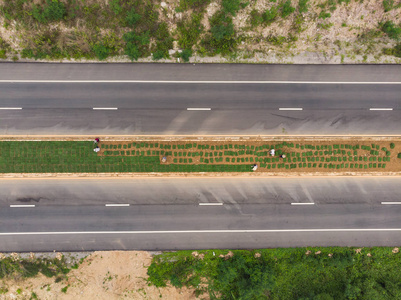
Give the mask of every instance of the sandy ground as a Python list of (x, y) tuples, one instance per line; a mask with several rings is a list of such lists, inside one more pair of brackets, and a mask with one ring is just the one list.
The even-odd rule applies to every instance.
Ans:
[[(206, 299), (205, 296), (198, 298), (194, 296), (194, 291), (186, 288), (178, 289), (173, 287), (159, 288), (152, 286), (148, 286), (147, 280), (147, 267), (150, 265), (152, 257), (150, 252), (136, 251), (101, 251), (93, 253), (86, 257), (78, 269), (72, 269), (67, 275), (67, 279), (55, 284), (55, 278), (48, 278), (42, 275), (30, 279), (18, 281), (8, 280), (2, 280), (0, 287), (8, 289), (6, 293), (0, 295), (0, 299), (30, 299), (35, 292), (38, 299), (46, 299), (50, 300), (57, 299), (94, 299), (98, 300), (129, 299), (166, 299), (170, 300), (189, 299)], [(68, 287), (66, 293), (62, 292), (62, 288)]]

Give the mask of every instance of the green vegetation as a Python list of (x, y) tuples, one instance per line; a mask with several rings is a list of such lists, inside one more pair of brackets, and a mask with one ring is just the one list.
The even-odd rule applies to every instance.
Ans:
[[(178, 288), (185, 286), (196, 289), (197, 296), (207, 292), (211, 299), (360, 299), (399, 299), (401, 295), (401, 275), (398, 270), (401, 266), (400, 253), (395, 249), (381, 247), (357, 249), (336, 247), (320, 248), (313, 248), (268, 249), (248, 251), (242, 250), (225, 251), (221, 250), (212, 250), (195, 252), (183, 251), (162, 254), (154, 257), (151, 265), (148, 269), (149, 282), (158, 287), (162, 287), (169, 283)], [(206, 287), (201, 287), (199, 283), (207, 283)]]
[[(0, 173), (85, 173), (108, 172), (250, 172), (252, 165), (257, 164), (262, 171), (306, 171), (323, 172), (336, 170), (341, 171), (363, 171), (389, 168), (394, 171), (397, 166), (390, 167), (395, 163), (391, 158), (393, 153), (388, 149), (377, 144), (362, 145), (358, 144), (298, 144), (290, 142), (253, 143), (223, 142), (178, 142), (174, 141), (161, 143), (156, 141), (148, 142), (143, 141), (131, 142), (104, 142), (100, 144), (101, 151), (97, 153), (93, 151), (94, 143), (77, 141), (69, 142), (40, 142), (28, 141), (26, 142), (0, 142)], [(388, 147), (395, 151), (399, 150), (394, 143), (387, 143)], [(276, 150), (273, 158), (269, 153), (271, 148)], [(160, 161), (162, 157), (169, 159), (165, 164)]]
[(291, 0), (288, 0), (284, 2), (280, 5), (281, 13), (281, 17), (284, 18), (288, 16), (294, 12), (295, 10), (295, 8), (291, 6)]
[(64, 258), (60, 260), (56, 258), (52, 259), (43, 258), (37, 259), (15, 259), (9, 256), (0, 260), (0, 279), (7, 278), (27, 278), (36, 276), (39, 273), (41, 273), (47, 277), (54, 277), (60, 275), (64, 275), (68, 273), (70, 269), (67, 266)]
[(401, 37), (401, 27), (396, 25), (391, 21), (387, 21), (381, 25), (381, 28), (383, 32), (387, 34), (390, 38), (398, 41)]

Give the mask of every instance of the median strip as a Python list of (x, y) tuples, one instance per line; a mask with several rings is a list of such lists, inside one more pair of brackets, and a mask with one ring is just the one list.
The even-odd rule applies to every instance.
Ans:
[(35, 205), (10, 205), (11, 208), (27, 208), (30, 207), (28, 208), (35, 207)]

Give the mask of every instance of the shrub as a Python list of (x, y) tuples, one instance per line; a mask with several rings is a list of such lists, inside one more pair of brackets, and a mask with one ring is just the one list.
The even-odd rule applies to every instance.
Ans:
[(141, 18), (141, 15), (137, 14), (135, 8), (133, 8), (129, 11), (128, 11), (125, 19), (126, 23), (130, 26), (132, 26), (136, 24)]
[(201, 34), (204, 28), (201, 24), (202, 16), (202, 14), (193, 14), (191, 20), (185, 22), (179, 22), (177, 25), (177, 30), (179, 34), (178, 42), (181, 48), (190, 49), (198, 42), (200, 34)]
[(295, 10), (295, 8), (291, 6), (291, 0), (286, 0), (288, 1), (284, 2), (280, 5), (281, 11), (281, 17), (284, 18), (288, 16), (294, 12)]
[(308, 1), (310, 0), (299, 0), (298, 9), (299, 12), (301, 13), (305, 13), (307, 12), (309, 7), (308, 6)]
[(180, 0), (180, 9), (185, 10), (189, 9), (189, 8), (193, 9), (200, 10), (206, 6), (210, 3), (210, 0)]
[(278, 13), (278, 11), (276, 7), (272, 7), (270, 10), (268, 9), (263, 13), (262, 17), (264, 22), (268, 24), (272, 23), (277, 17)]
[(397, 158), (400, 158), (401, 160), (401, 153), (398, 153)]
[(229, 13), (234, 16), (235, 16), (237, 11), (241, 8), (241, 0), (223, 0), (222, 3), (223, 10), (225, 14)]
[(57, 0), (47, 0), (45, 5), (43, 9), (39, 8), (39, 6), (35, 5), (33, 7), (32, 14), (33, 18), (42, 23), (46, 23), (50, 21), (57, 21), (63, 19), (66, 13), (65, 4)]
[(383, 32), (387, 34), (390, 38), (395, 40), (399, 40), (401, 36), (401, 28), (397, 26), (391, 21), (386, 21), (385, 23), (381, 25), (381, 28)]
[(395, 148), (395, 144), (394, 143), (390, 143), (390, 148), (393, 149)]
[(319, 15), (319, 18), (323, 19), (330, 18), (331, 16), (331, 14), (327, 12), (321, 11)]
[(189, 49), (184, 49), (180, 54), (180, 56), (184, 62), (189, 62), (189, 59), (192, 55), (192, 51)]
[(152, 59), (155, 60), (159, 60), (165, 57), (165, 55), (164, 51), (160, 50), (156, 50), (152, 55)]
[(107, 58), (109, 55), (109, 49), (106, 47), (105, 47), (103, 43), (98, 43), (93, 46), (93, 51), (94, 51), (96, 56), (99, 60), (103, 60)]
[(110, 8), (114, 13), (116, 15), (120, 14), (123, 10), (123, 9), (120, 4), (120, 0), (111, 0), (109, 3)]

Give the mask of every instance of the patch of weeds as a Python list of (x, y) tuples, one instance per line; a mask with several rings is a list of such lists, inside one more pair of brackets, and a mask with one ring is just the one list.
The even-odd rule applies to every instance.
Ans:
[(391, 21), (387, 21), (384, 23), (380, 25), (382, 26), (380, 26), (383, 32), (387, 34), (390, 38), (395, 40), (399, 40), (401, 36), (401, 27), (400, 27), (396, 25)]
[(295, 8), (291, 6), (291, 0), (288, 0), (284, 2), (280, 5), (281, 15), (281, 17), (284, 18), (288, 16), (294, 12), (295, 10)]
[(226, 14), (231, 14), (232, 16), (236, 16), (236, 14), (241, 8), (245, 8), (248, 4), (247, 2), (243, 2), (242, 0), (222, 0), (222, 2), (223, 12)]
[(397, 44), (394, 48), (384, 48), (383, 50), (383, 54), (388, 55), (389, 55), (401, 58), (401, 44)]
[(137, 60), (141, 57), (146, 56), (149, 52), (148, 46), (150, 41), (149, 34), (149, 32), (145, 32), (140, 34), (136, 34), (138, 33), (131, 31), (133, 32), (128, 32), (123, 35), (123, 38), (126, 43), (125, 49), (125, 53), (133, 62), (133, 60)]
[(401, 3), (399, 3), (395, 5), (394, 4), (394, 0), (383, 0), (383, 7), (385, 12), (388, 12), (394, 9), (397, 9), (401, 7)]
[(334, 24), (332, 23), (320, 23), (316, 26), (319, 28), (326, 30), (330, 29)]
[(60, 0), (46, 0), (46, 4), (43, 8), (37, 5), (34, 5), (31, 13), (33, 18), (38, 21), (42, 23), (47, 23), (49, 22), (62, 20), (63, 18), (66, 14), (65, 4), (64, 3), (59, 1)]
[(211, 0), (180, 0), (180, 4), (179, 6), (180, 10), (184, 11), (185, 10), (191, 9), (199, 11), (203, 10), (209, 4)]
[(128, 11), (125, 18), (126, 24), (131, 27), (137, 24), (141, 18), (141, 15), (137, 13), (135, 8), (133, 7)]
[(264, 23), (269, 24), (273, 23), (276, 19), (278, 15), (278, 11), (277, 7), (274, 6), (270, 8), (272, 9), (267, 9), (262, 15), (263, 21)]
[(251, 11), (250, 16), (250, 22), (251, 28), (254, 28), (259, 26), (263, 21), (263, 17), (262, 14), (257, 10), (255, 9)]
[(22, 292), (22, 291), (19, 287), (16, 291), (16, 293), (20, 295)]
[(179, 46), (185, 49), (192, 49), (193, 46), (196, 45), (202, 32), (204, 28), (201, 23), (202, 17), (203, 17), (201, 13), (196, 13), (192, 15), (191, 20), (182, 21), (177, 24), (177, 30), (179, 35), (178, 42)]
[(219, 54), (228, 54), (235, 51), (238, 42), (236, 36), (236, 34), (232, 20), (232, 18), (221, 12), (218, 12), (210, 18), (210, 23), (211, 27), (210, 34), (208, 34), (202, 42), (202, 46), (206, 49), (208, 53), (212, 55)]
[(38, 299), (38, 297), (36, 293), (35, 292), (31, 292), (30, 300), (34, 300)]
[(153, 59), (156, 60), (164, 58), (169, 58), (169, 49), (173, 49), (173, 39), (170, 34), (167, 24), (163, 22), (159, 24), (158, 28), (156, 31), (155, 35), (156, 41), (156, 45), (153, 49)]
[(308, 12), (309, 6), (308, 4), (309, 0), (299, 0), (298, 5), (298, 10), (300, 13), (304, 13)]
[(330, 18), (331, 16), (331, 14), (327, 12), (323, 11), (321, 11), (319, 15), (319, 18), (322, 19)]
[(67, 291), (70, 286), (71, 285), (68, 285), (66, 286), (62, 288), (61, 289), (62, 294), (63, 293), (67, 293)]

